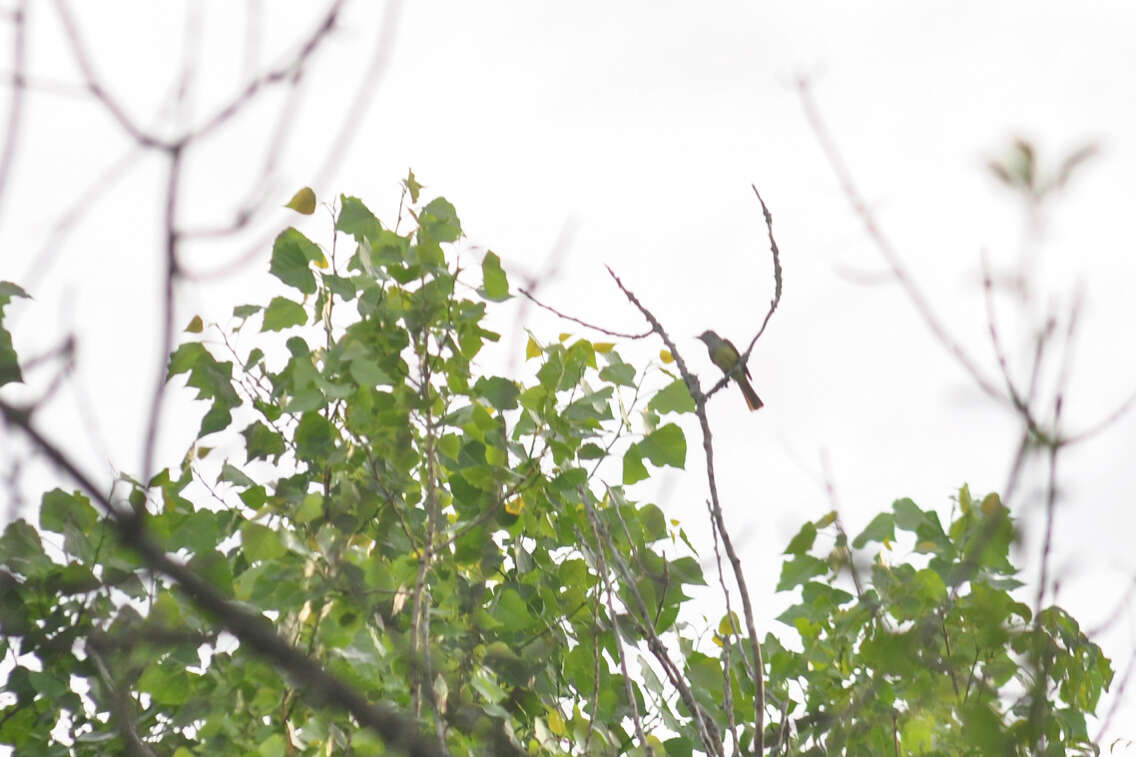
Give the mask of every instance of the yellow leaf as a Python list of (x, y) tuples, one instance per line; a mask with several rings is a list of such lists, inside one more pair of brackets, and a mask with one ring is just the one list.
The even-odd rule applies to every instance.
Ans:
[(595, 352), (602, 354), (606, 354), (611, 351), (614, 347), (614, 343), (606, 342), (596, 342), (592, 344)]
[(519, 496), (505, 503), (505, 511), (511, 515), (517, 516), (523, 511), (525, 504), (523, 497)]
[(559, 341), (562, 343), (568, 340), (572, 335), (571, 333), (567, 332), (563, 332), (559, 334)]
[(567, 729), (563, 718), (557, 710), (549, 710), (547, 716), (549, 730), (555, 735), (562, 738), (567, 736)]
[(203, 321), (199, 315), (195, 315), (191, 320), (185, 329), (185, 332), (190, 333), (201, 333), (203, 330)]
[(659, 355), (661, 360), (664, 364), (668, 364), (674, 362), (674, 357), (669, 351), (664, 349), (660, 351)]
[(294, 194), (290, 201), (284, 206), (304, 215), (310, 215), (314, 212), (316, 205), (316, 196), (313, 189), (305, 186)]
[(736, 613), (731, 612), (723, 616), (718, 627), (718, 634), (725, 636), (731, 634), (738, 634), (739, 623)]
[(213, 447), (196, 447), (196, 455), (198, 459), (203, 459), (212, 451)]
[(542, 354), (542, 350), (539, 344), (530, 336), (527, 343), (525, 355), (527, 360), (539, 356)]
[(315, 264), (318, 268), (323, 269), (328, 268), (329, 264), (325, 256), (321, 255), (320, 260), (316, 261)]
[(824, 528), (833, 523), (837, 517), (837, 512), (834, 509), (815, 522), (815, 527), (818, 529)]
[(1001, 505), (1000, 499), (998, 493), (991, 493), (984, 498), (981, 504), (982, 511), (988, 516), (992, 515), (1000, 509)]

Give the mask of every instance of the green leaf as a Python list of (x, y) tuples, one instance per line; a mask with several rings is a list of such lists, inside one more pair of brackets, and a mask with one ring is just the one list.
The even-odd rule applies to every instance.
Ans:
[(245, 439), (246, 451), (246, 457), (248, 461), (263, 459), (267, 460), (271, 457), (275, 463), (285, 451), (285, 443), (283, 437), (260, 421), (256, 421), (244, 429), (241, 433)]
[[(0, 324), (0, 387), (10, 382), (22, 382), (22, 375), (18, 361), (18, 357), (14, 349), (10, 332)], [(0, 281), (0, 323), (2, 325), (4, 310), (13, 297), (29, 298), (29, 295), (19, 286), (9, 281)]]
[(350, 301), (356, 296), (357, 292), (355, 284), (351, 279), (332, 274), (322, 274), (321, 277), (325, 285), (334, 295), (339, 297), (344, 300)]
[(376, 239), (382, 229), (380, 222), (364, 204), (357, 197), (341, 195), (341, 209), (335, 225), (336, 230), (351, 235), (359, 242), (368, 239)]
[(825, 574), (828, 570), (828, 564), (823, 560), (807, 555), (799, 555), (785, 561), (782, 566), (781, 576), (776, 588), (777, 591), (784, 591), (803, 584), (810, 579)]
[(894, 516), (889, 513), (879, 513), (862, 532), (853, 539), (853, 546), (857, 549), (861, 549), (870, 541), (882, 542), (895, 540), (894, 530), (895, 524)]
[(214, 586), (225, 597), (230, 599), (233, 595), (233, 579), (232, 568), (226, 556), (213, 549), (195, 554), (189, 563), (189, 567), (200, 577)]
[(167, 378), (183, 373), (188, 374), (186, 385), (197, 390), (197, 398), (212, 400), (211, 407), (204, 417), (198, 434), (198, 438), (227, 427), (231, 421), (231, 410), (241, 405), (242, 401), (233, 386), (233, 363), (216, 360), (201, 343), (189, 342), (179, 346), (171, 356)]
[(185, 704), (189, 700), (190, 694), (190, 679), (189, 674), (184, 667), (171, 661), (166, 661), (149, 665), (138, 680), (137, 685), (140, 690), (150, 695), (157, 704), (177, 706)]
[(506, 588), (499, 594), (492, 613), (493, 617), (500, 622), (507, 631), (517, 631), (527, 628), (532, 625), (533, 619), (524, 601), (514, 589)]
[(461, 225), (454, 206), (442, 197), (437, 197), (429, 202), (422, 210), (419, 216), (420, 229), (426, 232), (432, 239), (442, 243), (455, 242), (461, 235)]
[(631, 387), (635, 387), (635, 367), (623, 361), (621, 357), (615, 352), (609, 352), (604, 356), (608, 363), (600, 372), (600, 378), (618, 385)]
[(324, 511), (324, 500), (323, 495), (316, 492), (312, 492), (305, 496), (301, 504), (294, 517), (295, 521), (302, 524), (310, 522), (323, 515)]
[(43, 494), (40, 515), (40, 526), (45, 530), (64, 534), (66, 524), (71, 524), (80, 531), (89, 531), (93, 529), (98, 519), (98, 513), (91, 505), (87, 497), (77, 492), (69, 494), (57, 488)]
[(485, 256), (482, 263), (483, 285), (479, 292), (484, 298), (494, 301), (503, 301), (509, 298), (508, 281), (500, 262), (500, 258), (490, 250)]
[(895, 514), (895, 525), (902, 530), (917, 532), (920, 526), (928, 522), (928, 515), (909, 498), (903, 498), (893, 502), (893, 510)]
[(632, 444), (624, 455), (623, 460), (623, 466), (622, 483), (625, 485), (630, 485), (649, 478), (649, 474), (644, 464), (641, 452), (638, 444)]
[(695, 405), (684, 380), (676, 379), (653, 396), (647, 405), (649, 409), (662, 414), (670, 412), (681, 413), (694, 412)]
[(681, 428), (674, 424), (668, 424), (645, 436), (637, 445), (642, 456), (649, 460), (656, 466), (669, 466), (680, 468), (684, 467), (686, 452), (686, 440)]
[(278, 733), (271, 735), (260, 743), (257, 747), (256, 754), (260, 757), (283, 757), (290, 751), (282, 735)]
[(321, 415), (317, 412), (305, 412), (295, 432), (296, 455), (299, 459), (311, 462), (327, 459), (334, 450), (336, 435), (334, 427)]
[(245, 556), (252, 562), (262, 560), (271, 561), (286, 553), (286, 548), (274, 531), (266, 526), (252, 522), (247, 522), (241, 529), (242, 543)]
[(273, 298), (265, 312), (261, 331), (278, 331), (295, 326), (303, 325), (307, 319), (306, 310), (298, 303), (279, 296)]
[(256, 485), (256, 482), (239, 469), (233, 466), (229, 463), (225, 462), (218, 477), (218, 481), (222, 481), (233, 484), (240, 487), (251, 487)]
[(521, 391), (515, 382), (501, 377), (482, 377), (476, 383), (474, 388), (478, 395), (488, 400), (492, 406), (498, 410), (512, 410), (518, 407), (517, 399)]
[(321, 262), (325, 259), (319, 247), (294, 228), (290, 227), (277, 236), (273, 248), (270, 266), (270, 273), (286, 284), (296, 288), (306, 294), (314, 294), (316, 290), (316, 282), (309, 265), (312, 262)]
[(817, 534), (817, 528), (811, 521), (807, 521), (801, 528), (791, 541), (784, 552), (785, 554), (800, 555), (806, 554), (812, 547), (815, 541)]

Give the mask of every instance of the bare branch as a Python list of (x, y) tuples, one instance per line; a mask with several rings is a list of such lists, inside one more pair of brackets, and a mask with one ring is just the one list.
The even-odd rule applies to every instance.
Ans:
[[(329, 149), (312, 185), (317, 188), (326, 182), (346, 153), (373, 99), (374, 91), (390, 60), (401, 12), (402, 0), (389, 0), (375, 41), (374, 52), (353, 102), (344, 115), (335, 139)], [(264, 246), (271, 238), (273, 234), (266, 234), (259, 237), (235, 258), (215, 268), (202, 271), (186, 271), (186, 277), (196, 280), (207, 280), (226, 276), (241, 268), (262, 254)], [(243, 227), (252, 219), (252, 211), (245, 205), (246, 218), (239, 213), (230, 231), (223, 229), (196, 233), (207, 235), (223, 234)]]
[(183, 137), (181, 141), (203, 138), (221, 126), (248, 105), (255, 96), (269, 85), (300, 76), (309, 59), (330, 35), (342, 10), (344, 0), (334, 0), (319, 22), (294, 56), (289, 56), (287, 62), (249, 81), (240, 92), (197, 127)]
[(771, 213), (755, 185), (750, 184), (762, 208), (764, 221), (766, 226), (772, 255), (774, 270), (775, 291), (774, 296), (770, 303), (770, 307), (763, 320), (761, 327), (755, 335), (746, 351), (742, 362), (746, 362), (756, 342), (764, 332), (769, 321), (779, 304), (782, 293), (783, 280), (779, 249), (773, 233), (773, 221)]
[(518, 288), (519, 292), (535, 305), (552, 313), (565, 320), (569, 321), (612, 337), (636, 340), (645, 338), (654, 333), (652, 329), (636, 334), (613, 331), (567, 314), (540, 301), (525, 288)]
[(20, 0), (12, 14), (13, 36), (12, 56), (13, 62), (13, 83), (8, 112), (8, 127), (2, 150), (0, 150), (0, 208), (1, 210), (8, 176), (12, 169), (16, 147), (22, 123), (24, 94), (26, 86), (25, 78), (26, 70), (27, 0)]
[(168, 150), (172, 144), (144, 131), (129, 117), (123, 107), (99, 81), (87, 52), (86, 46), (80, 36), (78, 28), (65, 0), (55, 0), (56, 9), (70, 43), (73, 54), (85, 80), (86, 87), (102, 104), (107, 111), (136, 142), (146, 147)]
[(1007, 399), (985, 375), (963, 348), (947, 331), (934, 312), (923, 292), (914, 281), (904, 265), (898, 252), (883, 233), (855, 184), (848, 168), (828, 131), (810, 92), (808, 80), (801, 78), (798, 82), (798, 89), (807, 119), (847, 199), (864, 226), (865, 230), (887, 262), (896, 278), (935, 337), (971, 376), (981, 389), (990, 396), (1002, 400)]
[(179, 274), (178, 247), (179, 242), (176, 227), (176, 219), (181, 165), (183, 154), (181, 145), (177, 145), (170, 153), (166, 189), (166, 198), (164, 214), (164, 234), (165, 240), (162, 303), (163, 314), (157, 383), (154, 390), (148, 420), (141, 472), (143, 483), (148, 482), (153, 472), (153, 461), (158, 435), (162, 402), (167, 386), (167, 360), (172, 351), (174, 335), (175, 281)]

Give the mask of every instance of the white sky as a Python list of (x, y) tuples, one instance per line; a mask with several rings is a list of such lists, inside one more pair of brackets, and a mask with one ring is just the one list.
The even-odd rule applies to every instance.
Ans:
[[(773, 212), (785, 273), (784, 299), (750, 365), (766, 408), (749, 415), (734, 391), (713, 401), (720, 483), (765, 629), (786, 601), (772, 594), (784, 545), (800, 523), (830, 509), (820, 478), (820, 450), (827, 450), (845, 523), (852, 534), (899, 496), (939, 509), (963, 481), (977, 494), (1003, 488), (1017, 432), (1013, 417), (980, 394), (924, 327), (896, 284), (861, 282), (885, 269), (845, 200), (806, 121), (793, 81), (807, 74), (820, 109), (875, 214), (956, 338), (995, 375), (977, 278), (979, 251), (1004, 264), (1016, 260), (1025, 220), (1020, 205), (983, 167), (1019, 134), (1034, 140), (1048, 166), (1089, 140), (1102, 149), (1047, 210), (1035, 274), (1043, 297), (1066, 306), (1078, 281), (1087, 296), (1066, 417), (1072, 429), (1095, 422), (1136, 388), (1131, 283), (1136, 275), (1129, 219), (1136, 196), (1136, 15), (1127, 3), (982, 2), (631, 2), (613, 3), (414, 2), (401, 10), (389, 59), (338, 173), (315, 188), (325, 200), (340, 192), (359, 196), (384, 220), (394, 217), (405, 169), (455, 204), (471, 243), (496, 250), (514, 275), (539, 272), (561, 237), (571, 241), (541, 299), (578, 316), (626, 332), (645, 328), (602, 269), (609, 264), (665, 324), (697, 371), (713, 371), (694, 335), (710, 326), (741, 343), (754, 333), (772, 293), (766, 231), (748, 184), (756, 183)], [(81, 342), (79, 380), (42, 419), (56, 437), (80, 446), (92, 470), (138, 469), (144, 416), (156, 374), (160, 162), (152, 155), (133, 161), (121, 180), (98, 187), (82, 221), (53, 247), (53, 263), (40, 257), (60, 216), (131, 145), (93, 100), (55, 86), (80, 81), (51, 4), (32, 1), (29, 63), (32, 78), (51, 84), (31, 92), (15, 170), (0, 210), (0, 277), (26, 284), (37, 302), (11, 308), (20, 354), (31, 356), (74, 328)], [(1108, 616), (1133, 577), (1136, 413), (1064, 456), (1055, 565), (1063, 580), (1058, 600), (1089, 628)], [(162, 2), (72, 3), (98, 71), (137, 121), (171, 133), (170, 93), (184, 56), (188, 13)], [(352, 5), (338, 37), (315, 59), (269, 204), (281, 204), (297, 187), (317, 181), (324, 154), (379, 36), (381, 4)], [(281, 96), (273, 94), (190, 157), (181, 222), (208, 227), (226, 222), (257, 172)], [(200, 118), (237, 89), (245, 57), (244, 4), (202, 2), (191, 113)], [(236, 303), (259, 301), (275, 287), (267, 276), (268, 242), (255, 262), (228, 278), (183, 287), (182, 325), (195, 313), (223, 321)], [(688, 475), (643, 492), (705, 540), (701, 458), (692, 432)], [(318, 14), (307, 2), (263, 2), (260, 66), (282, 59)], [(282, 210), (233, 242), (196, 245), (189, 256), (196, 269), (212, 268), (289, 223), (326, 242), (326, 214), (303, 220)], [(180, 460), (200, 417), (175, 394), (162, 443), (163, 465)], [(1135, 645), (1134, 617), (1128, 610), (1099, 641), (1122, 672)], [(1039, 503), (1029, 495), (1014, 503), (1028, 535), (1016, 562), (1036, 570)], [(529, 308), (525, 325), (546, 339), (571, 328)], [(1136, 708), (1129, 706), (1113, 720), (1112, 737), (1136, 738)], [(514, 341), (509, 331), (485, 369), (506, 371)], [(625, 347), (644, 361), (661, 345)], [(1021, 490), (1027, 496), (1043, 483), (1035, 470)], [(0, 68), (8, 72), (10, 41), (0, 45)], [(1016, 366), (1025, 356), (1010, 332)], [(93, 415), (76, 424), (83, 400)]]

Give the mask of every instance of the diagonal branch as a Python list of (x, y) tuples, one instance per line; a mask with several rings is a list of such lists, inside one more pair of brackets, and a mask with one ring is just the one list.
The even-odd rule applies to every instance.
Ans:
[(134, 140), (145, 147), (169, 149), (170, 144), (145, 131), (134, 122), (126, 112), (122, 104), (115, 99), (101, 83), (95, 71), (73, 16), (64, 0), (55, 0), (56, 9), (70, 43), (72, 53), (84, 77), (86, 87), (102, 104), (107, 111)]
[(958, 341), (953, 338), (933, 311), (927, 298), (908, 272), (898, 252), (884, 234), (855, 184), (849, 170), (825, 125), (810, 91), (808, 81), (802, 77), (797, 84), (806, 117), (847, 199), (864, 226), (865, 230), (887, 262), (893, 274), (934, 336), (972, 377), (981, 389), (991, 397), (1004, 401), (1006, 397), (982, 371)]

